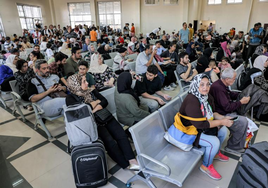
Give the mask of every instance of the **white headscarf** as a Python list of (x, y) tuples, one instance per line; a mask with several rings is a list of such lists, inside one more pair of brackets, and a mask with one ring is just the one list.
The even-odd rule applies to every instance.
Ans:
[(68, 44), (65, 42), (64, 42), (61, 49), (60, 50), (61, 52), (65, 54), (69, 57), (72, 55), (71, 52), (72, 51), (68, 48)]
[(13, 64), (14, 59), (15, 61), (16, 55), (12, 54), (10, 55), (9, 55), (6, 61), (6, 64), (5, 65), (9, 67), (11, 70), (12, 68), (13, 73), (17, 72), (18, 71), (16, 67), (17, 66)]
[[(200, 101), (201, 105), (201, 110), (205, 118), (206, 116), (208, 120), (214, 119), (213, 118), (213, 112), (208, 102), (208, 95), (202, 95), (199, 91), (200, 83), (203, 78), (208, 78), (210, 84), (211, 86), (211, 81), (208, 75), (204, 74), (199, 74), (194, 77), (190, 86), (189, 93), (195, 96)], [(203, 108), (205, 109), (202, 109)]]
[(99, 56), (102, 56), (99, 54), (95, 54), (95, 53), (91, 56), (90, 69), (89, 67), (89, 72), (94, 73), (102, 73), (106, 70), (108, 66), (104, 64), (99, 65)]
[(264, 65), (266, 61), (268, 58), (268, 57), (264, 55), (261, 55), (257, 57), (254, 62), (253, 67), (260, 69), (262, 72), (265, 68)]

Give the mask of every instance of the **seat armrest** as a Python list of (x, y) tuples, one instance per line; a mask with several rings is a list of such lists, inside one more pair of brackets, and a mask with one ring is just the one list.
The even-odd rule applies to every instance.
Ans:
[(32, 105), (36, 112), (37, 113), (40, 115), (44, 114), (44, 110), (43, 109), (42, 110), (40, 106), (35, 103), (32, 103)]
[(13, 91), (12, 90), (11, 95), (12, 95), (18, 100), (22, 99), (21, 98), (21, 96), (17, 93)]
[[(142, 169), (143, 167), (143, 172), (157, 176), (164, 177), (162, 178), (169, 176), (170, 176), (171, 172), (171, 171), (170, 167), (163, 163), (145, 154), (142, 153), (137, 155), (137, 158), (141, 167)], [(147, 169), (145, 165), (143, 164), (142, 159), (142, 158), (150, 161), (151, 162), (152, 162), (157, 165), (163, 167), (167, 172), (167, 174), (164, 174), (157, 172)]]

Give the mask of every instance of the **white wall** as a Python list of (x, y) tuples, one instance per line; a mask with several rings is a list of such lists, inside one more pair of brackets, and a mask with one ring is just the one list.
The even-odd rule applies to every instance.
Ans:
[(253, 28), (255, 23), (260, 22), (262, 23), (262, 27), (265, 23), (268, 23), (268, 2), (259, 2), (258, 0), (254, 0), (253, 3), (253, 7), (251, 13), (251, 15), (249, 21), (248, 30), (247, 30), (248, 32), (250, 28)]
[(2, 19), (3, 25), (5, 32), (6, 36), (13, 36), (14, 32), (15, 33), (19, 35), (22, 35), (22, 30), (19, 18), (17, 7), (17, 3), (31, 5), (40, 6), (41, 8), (42, 13), (43, 21), (44, 24), (48, 24), (52, 23), (51, 14), (51, 13), (48, 0), (0, 0), (0, 15)]
[(135, 27), (135, 31), (137, 35), (138, 33), (139, 35), (141, 26), (140, 23), (140, 18), (141, 20), (140, 11), (140, 0), (121, 0), (121, 24), (123, 28), (125, 24), (125, 23), (129, 23), (131, 28), (131, 23), (134, 23)]

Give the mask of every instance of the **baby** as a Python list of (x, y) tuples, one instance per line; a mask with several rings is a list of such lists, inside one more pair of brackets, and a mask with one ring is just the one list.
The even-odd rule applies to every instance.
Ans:
[(212, 70), (213, 68), (213, 70), (216, 74), (220, 73), (220, 71), (218, 67), (216, 66), (216, 62), (213, 60), (211, 60), (208, 66), (209, 67), (205, 69), (205, 72), (208, 72)]

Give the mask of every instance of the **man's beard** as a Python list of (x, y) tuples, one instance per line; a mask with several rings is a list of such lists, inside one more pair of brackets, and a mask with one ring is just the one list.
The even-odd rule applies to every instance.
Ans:
[(48, 72), (44, 73), (40, 72), (41, 77), (49, 77), (50, 75), (50, 73)]

